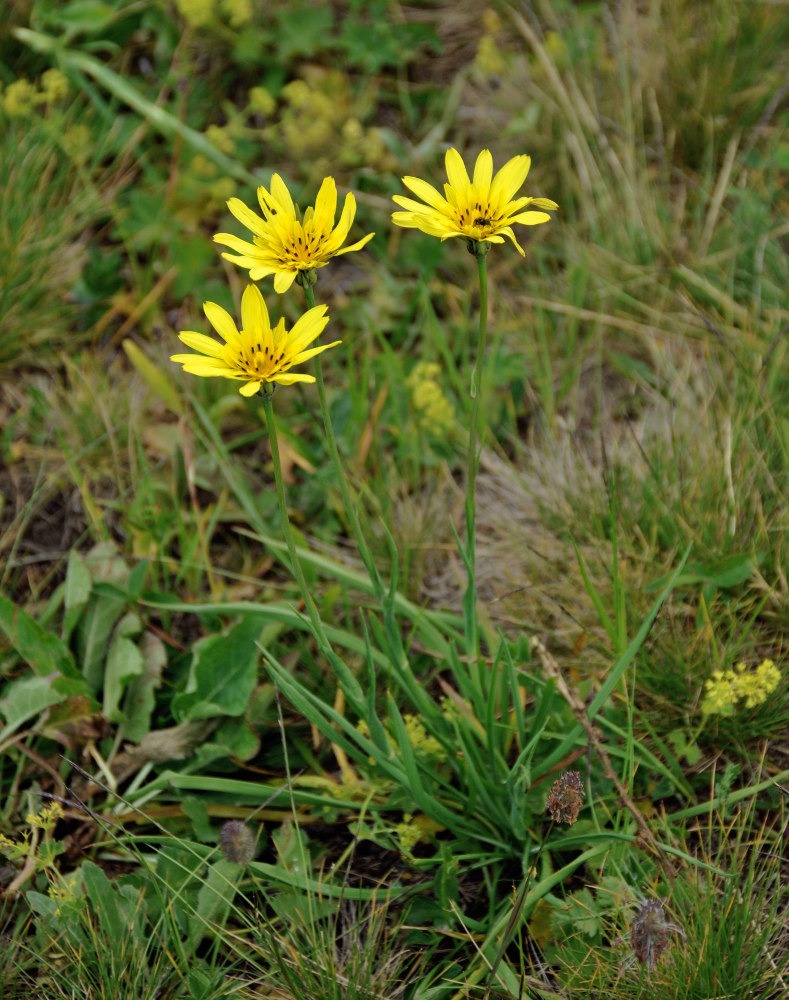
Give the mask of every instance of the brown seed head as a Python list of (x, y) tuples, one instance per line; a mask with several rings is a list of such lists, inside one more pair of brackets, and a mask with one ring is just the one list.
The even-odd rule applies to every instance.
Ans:
[(246, 866), (255, 856), (255, 840), (252, 832), (243, 822), (232, 820), (223, 824), (220, 831), (220, 847), (226, 859), (239, 865)]
[(649, 969), (653, 968), (663, 953), (672, 943), (671, 933), (677, 934), (684, 939), (686, 934), (679, 925), (667, 921), (663, 903), (658, 900), (647, 900), (642, 904), (632, 922), (630, 929), (631, 946), (637, 960)]
[(571, 825), (576, 821), (583, 803), (585, 792), (583, 783), (580, 773), (576, 771), (568, 771), (561, 774), (551, 787), (546, 804), (546, 809), (555, 822), (562, 822)]

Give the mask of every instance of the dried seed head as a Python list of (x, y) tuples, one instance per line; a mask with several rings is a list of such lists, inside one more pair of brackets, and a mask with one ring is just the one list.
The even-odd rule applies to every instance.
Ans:
[(640, 907), (631, 924), (630, 931), (631, 946), (637, 960), (649, 969), (653, 968), (663, 953), (672, 944), (671, 933), (678, 934), (684, 941), (685, 937), (684, 930), (678, 925), (667, 921), (663, 903), (658, 900), (647, 900)]
[(585, 793), (583, 782), (580, 773), (576, 771), (568, 771), (561, 774), (551, 787), (546, 804), (546, 808), (554, 821), (566, 823), (572, 825), (577, 819), (582, 806)]
[(220, 847), (227, 860), (243, 866), (247, 865), (255, 857), (255, 841), (252, 832), (243, 822), (232, 820), (223, 824), (220, 833)]

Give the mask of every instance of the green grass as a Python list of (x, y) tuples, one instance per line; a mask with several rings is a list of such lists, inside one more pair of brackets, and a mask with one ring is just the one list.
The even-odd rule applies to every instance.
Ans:
[[(778, 5), (658, 3), (609, 9), (593, 4), (399, 6), (391, 2), (246, 5), (45, 3), (13, 4), (0, 34), (0, 554), (0, 869), (3, 996), (81, 997), (485, 1000), (491, 997), (783, 997), (789, 975), (783, 854), (789, 690), (785, 665), (789, 390), (787, 360), (784, 59), (789, 26)], [(203, 300), (237, 310), (246, 275), (220, 259), (211, 235), (239, 229), (223, 204), (232, 194), (249, 203), (276, 170), (306, 206), (327, 174), (359, 202), (351, 239), (376, 231), (369, 246), (321, 268), (315, 292), (343, 345), (323, 359), (328, 403), (351, 495), (349, 508), (333, 468), (314, 385), (282, 389), (275, 398), (289, 515), (315, 614), (311, 622), (290, 568), (261, 401), (244, 402), (231, 383), (185, 376), (170, 361), (180, 330), (207, 330)], [(485, 441), (477, 483), (477, 612), (486, 660), (465, 657), (464, 483), (478, 302), (474, 264), (462, 244), (392, 227), (388, 217), (405, 173), (440, 184), (447, 145), (467, 157), (490, 147), (496, 167), (524, 151), (533, 157), (525, 192), (560, 203), (551, 223), (525, 231), (526, 259), (502, 246), (488, 256), (490, 315), (483, 397)], [(780, 666), (783, 681), (764, 703), (723, 716), (701, 712), (712, 672), (767, 659)], [(634, 960), (632, 923), (645, 899), (665, 902), (664, 952), (651, 970)], [(587, 798), (574, 826), (552, 825), (544, 806), (553, 779), (568, 767), (582, 772)], [(430, 423), (411, 372), (432, 361), (449, 424)], [(243, 821), (255, 840), (254, 859), (224, 857), (219, 834), (227, 821)], [(293, 323), (305, 306), (300, 288), (282, 297), (260, 281), (270, 311)], [(60, 802), (63, 816), (38, 826), (27, 817)], [(63, 70), (69, 92), (47, 90), (46, 70)]]

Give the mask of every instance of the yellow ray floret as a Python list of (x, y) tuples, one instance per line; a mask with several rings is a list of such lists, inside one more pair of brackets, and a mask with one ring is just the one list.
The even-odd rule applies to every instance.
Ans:
[(394, 196), (392, 200), (407, 210), (391, 214), (395, 224), (408, 228), (415, 228), (444, 240), (453, 237), (463, 237), (475, 243), (504, 243), (504, 237), (508, 237), (523, 256), (524, 252), (518, 243), (511, 228), (512, 224), (535, 225), (549, 221), (550, 217), (545, 210), (553, 211), (559, 208), (555, 202), (545, 198), (513, 197), (526, 180), (531, 161), (530, 156), (520, 155), (508, 161), (494, 176), (491, 152), (485, 149), (478, 155), (471, 179), (458, 151), (450, 147), (445, 159), (448, 182), (444, 186), (444, 197), (431, 185), (419, 178), (408, 176), (402, 178), (403, 182), (424, 204), (403, 196)]
[(314, 348), (306, 349), (321, 333), (328, 322), (325, 305), (314, 307), (301, 316), (290, 331), (286, 331), (284, 318), (272, 329), (263, 296), (256, 286), (248, 285), (244, 292), (241, 305), (242, 330), (238, 330), (232, 317), (220, 306), (211, 302), (204, 303), (204, 311), (212, 326), (223, 339), (223, 343), (197, 332), (186, 331), (179, 333), (179, 339), (189, 347), (201, 353), (173, 355), (170, 360), (182, 364), (185, 372), (205, 377), (217, 376), (244, 381), (239, 393), (252, 397), (265, 383), (274, 382), (287, 385), (297, 382), (315, 382), (313, 375), (288, 372), (290, 368), (342, 342), (337, 341)]
[(254, 281), (273, 274), (275, 292), (282, 293), (289, 288), (300, 271), (306, 271), (325, 266), (333, 256), (359, 250), (374, 236), (373, 232), (350, 246), (342, 247), (355, 217), (356, 203), (352, 193), (347, 194), (339, 221), (335, 227), (337, 193), (334, 178), (324, 178), (314, 206), (306, 209), (303, 219), (299, 218), (287, 186), (278, 174), (273, 174), (270, 191), (261, 185), (257, 191), (262, 217), (246, 206), (240, 199), (232, 198), (226, 203), (232, 214), (251, 231), (253, 242), (248, 242), (231, 234), (221, 233), (214, 236), (215, 242), (229, 247), (239, 253), (223, 253), (222, 257), (248, 270), (250, 279)]

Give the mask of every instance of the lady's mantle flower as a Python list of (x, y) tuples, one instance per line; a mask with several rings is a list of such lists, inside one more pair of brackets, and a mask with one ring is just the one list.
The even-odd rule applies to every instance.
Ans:
[(223, 257), (249, 270), (250, 279), (256, 281), (273, 273), (275, 292), (282, 293), (289, 288), (299, 273), (325, 266), (333, 256), (361, 249), (375, 234), (369, 234), (350, 246), (342, 247), (354, 220), (356, 205), (353, 193), (347, 193), (339, 222), (335, 227), (337, 200), (336, 186), (333, 177), (324, 178), (314, 206), (307, 207), (301, 222), (285, 183), (278, 174), (273, 174), (270, 191), (261, 185), (257, 192), (263, 218), (259, 216), (236, 197), (226, 202), (232, 214), (252, 232), (254, 242), (250, 243), (230, 234), (220, 233), (213, 238), (216, 242), (238, 251), (239, 255), (223, 253)]
[(550, 216), (544, 211), (524, 210), (531, 205), (539, 209), (556, 210), (558, 205), (549, 199), (528, 197), (512, 198), (526, 179), (531, 161), (530, 156), (520, 155), (513, 158), (493, 176), (492, 157), (489, 150), (484, 150), (478, 155), (471, 180), (458, 150), (450, 147), (445, 158), (448, 183), (444, 185), (445, 198), (432, 186), (419, 178), (408, 176), (402, 178), (404, 184), (426, 204), (401, 196), (394, 196), (394, 201), (407, 211), (393, 213), (392, 218), (396, 224), (408, 228), (415, 228), (444, 240), (455, 236), (467, 238), (471, 252), (478, 252), (474, 246), (479, 243), (503, 243), (505, 236), (510, 239), (521, 254), (525, 256), (511, 229), (512, 224), (535, 225), (550, 221)]
[(304, 349), (319, 336), (328, 322), (325, 305), (317, 306), (301, 316), (290, 332), (286, 331), (284, 318), (272, 329), (263, 296), (256, 286), (249, 285), (244, 292), (241, 305), (242, 330), (238, 330), (231, 316), (216, 303), (204, 303), (204, 311), (211, 324), (223, 339), (224, 344), (197, 332), (180, 332), (179, 337), (185, 344), (202, 353), (173, 355), (170, 360), (183, 364), (184, 371), (201, 376), (218, 376), (245, 381), (239, 392), (245, 396), (253, 396), (265, 383), (276, 382), (287, 385), (297, 382), (315, 382), (314, 376), (300, 373), (290, 373), (288, 369), (338, 344), (340, 340), (308, 350)]
[(765, 659), (753, 672), (748, 669), (745, 663), (738, 664), (735, 669), (715, 671), (710, 679), (705, 682), (705, 696), (701, 706), (703, 714), (731, 715), (735, 712), (738, 701), (744, 701), (744, 707), (750, 709), (764, 703), (768, 697), (779, 685), (781, 678), (780, 671), (771, 660)]

